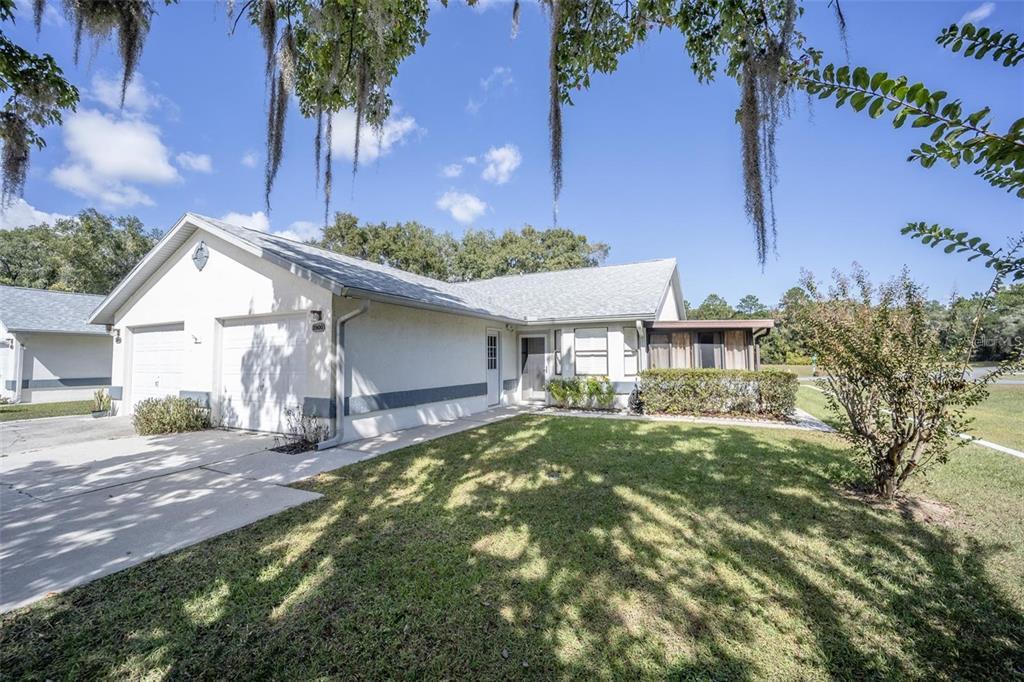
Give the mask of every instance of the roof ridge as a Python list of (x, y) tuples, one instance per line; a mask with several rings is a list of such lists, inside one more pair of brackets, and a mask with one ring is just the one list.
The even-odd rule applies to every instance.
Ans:
[(16, 289), (46, 293), (75, 295), (80, 296), (86, 296), (103, 298), (106, 296), (102, 294), (95, 294), (87, 292), (78, 292), (49, 289), (44, 289), (36, 287), (32, 287), (17, 285), (0, 284), (0, 288), (11, 289)]
[(532, 277), (538, 275), (547, 275), (570, 272), (604, 270), (613, 268), (634, 266), (651, 263), (666, 262), (677, 262), (673, 256), (668, 258), (656, 258), (617, 264), (575, 267), (555, 270), (547, 270), (528, 273), (518, 273), (499, 275), (492, 277), (473, 280), (466, 280), (452, 283), (459, 285), (481, 283), (500, 279)]
[(296, 240), (275, 233), (257, 230), (253, 228), (198, 214), (193, 213), (193, 215), (202, 219), (224, 224), (251, 232), (261, 236), (284, 241), (316, 250), (332, 257), (351, 259), (378, 268), (399, 272), (405, 275), (426, 279), (432, 282), (450, 286), (456, 283), (449, 282), (388, 265), (331, 250), (308, 242)]

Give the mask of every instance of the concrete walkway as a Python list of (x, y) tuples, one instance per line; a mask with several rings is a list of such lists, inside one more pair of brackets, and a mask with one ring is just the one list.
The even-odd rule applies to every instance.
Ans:
[(556, 408), (544, 408), (537, 413), (559, 416), (622, 420), (685, 423), (725, 426), (738, 426), (773, 429), (791, 429), (808, 431), (831, 432), (835, 430), (805, 411), (797, 408), (795, 418), (790, 421), (780, 421), (764, 419), (679, 415), (637, 415), (618, 412), (605, 412)]

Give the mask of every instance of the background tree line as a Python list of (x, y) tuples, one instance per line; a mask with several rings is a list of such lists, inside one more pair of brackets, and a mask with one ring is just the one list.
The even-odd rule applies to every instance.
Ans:
[[(462, 281), (506, 275), (596, 266), (604, 262), (610, 249), (607, 244), (590, 242), (587, 237), (565, 228), (540, 230), (528, 225), (519, 230), (507, 230), (499, 234), (489, 230), (469, 230), (460, 238), (435, 231), (415, 221), (393, 223), (361, 223), (350, 213), (338, 213), (319, 239), (308, 242), (326, 249), (446, 281)], [(107, 294), (157, 242), (161, 233), (146, 229), (138, 218), (131, 216), (114, 217), (90, 209), (50, 225), (42, 224), (0, 232), (0, 284), (100, 294)]]
[[(757, 296), (751, 294), (742, 297), (734, 308), (719, 294), (709, 294), (699, 306), (693, 307), (684, 300), (688, 319), (775, 319), (775, 329), (761, 343), (762, 362), (769, 364), (810, 364), (812, 358), (805, 341), (798, 330), (797, 317), (801, 306), (807, 304), (810, 299), (806, 290), (798, 285), (787, 290), (775, 305), (769, 306), (762, 303)], [(981, 306), (982, 312), (977, 343), (972, 359), (979, 361), (1003, 360), (1012, 356), (1015, 345), (1024, 341), (1024, 283), (1017, 283), (1003, 288), (996, 292), (990, 305)], [(977, 292), (968, 296), (954, 295), (947, 305), (935, 299), (927, 302), (928, 322), (938, 333), (943, 346), (948, 349), (957, 347), (971, 336), (975, 317), (985, 293)]]

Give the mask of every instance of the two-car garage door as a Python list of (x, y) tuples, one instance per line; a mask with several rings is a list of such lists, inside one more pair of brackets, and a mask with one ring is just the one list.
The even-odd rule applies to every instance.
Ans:
[[(219, 398), (217, 404), (222, 426), (273, 432), (285, 432), (288, 428), (286, 413), (289, 409), (301, 408), (306, 391), (307, 352), (305, 315), (268, 318), (247, 318), (224, 322), (221, 330)], [(186, 339), (183, 325), (179, 323), (133, 329), (130, 398), (133, 406), (144, 399), (178, 395), (182, 389), (202, 389), (211, 382), (207, 380), (195, 385), (185, 385), (184, 374)]]
[(279, 432), (286, 431), (288, 426), (286, 412), (301, 407), (306, 391), (307, 352), (306, 345), (306, 316), (285, 317), (224, 321), (221, 335), (220, 414), (224, 426), (263, 431)]

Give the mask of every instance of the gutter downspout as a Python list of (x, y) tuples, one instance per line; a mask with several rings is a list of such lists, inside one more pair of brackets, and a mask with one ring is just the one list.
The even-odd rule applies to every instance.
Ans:
[(17, 336), (12, 334), (14, 355), (14, 363), (13, 376), (15, 383), (14, 393), (12, 403), (21, 403), (22, 399), (24, 364), (24, 347), (20, 340)]
[[(345, 391), (344, 380), (344, 325), (349, 321), (367, 312), (370, 306), (370, 300), (361, 298), (361, 304), (359, 308), (339, 317), (336, 321), (335, 343), (335, 418), (334, 435), (327, 440), (320, 442), (317, 446), (318, 451), (335, 447), (340, 444), (343, 434), (344, 406), (344, 395)], [(342, 297), (348, 298), (343, 290)]]

